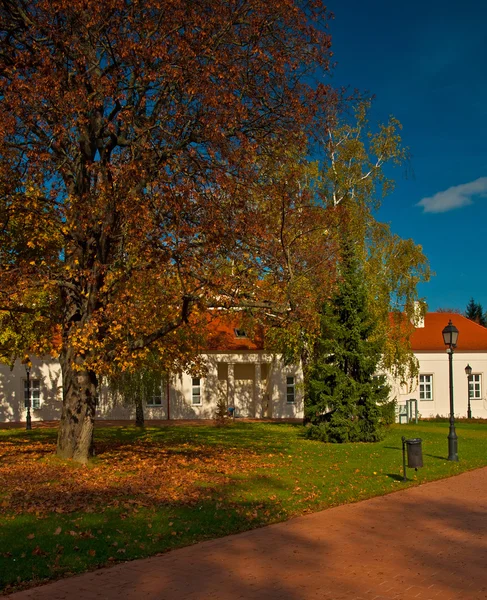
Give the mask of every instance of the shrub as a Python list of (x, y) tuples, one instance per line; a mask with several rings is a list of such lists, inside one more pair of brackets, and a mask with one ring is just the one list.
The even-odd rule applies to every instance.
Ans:
[(382, 423), (387, 426), (391, 425), (395, 423), (397, 403), (396, 399), (386, 403), (381, 406), (381, 413)]

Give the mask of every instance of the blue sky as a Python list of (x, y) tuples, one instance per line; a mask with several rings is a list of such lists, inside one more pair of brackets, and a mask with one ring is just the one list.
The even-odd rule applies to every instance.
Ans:
[(345, 85), (375, 94), (373, 117), (384, 122), (391, 113), (403, 124), (403, 140), (413, 155), (407, 177), (405, 168), (395, 168), (396, 190), (385, 200), (377, 218), (390, 223), (393, 231), (422, 245), (436, 276), (420, 288), (420, 294), (426, 298), (430, 310), (448, 306), (464, 310), (471, 296), (487, 310), (487, 251), (487, 3), (476, 0), (455, 3), (450, 0), (412, 0), (406, 3), (389, 0), (332, 0), (327, 7), (336, 15), (330, 23), (334, 54), (337, 64), (333, 77), (334, 85)]

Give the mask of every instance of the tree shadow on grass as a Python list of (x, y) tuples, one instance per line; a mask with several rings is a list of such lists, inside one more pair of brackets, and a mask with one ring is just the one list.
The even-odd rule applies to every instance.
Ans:
[(69, 461), (63, 461), (53, 456), (54, 442), (37, 442), (15, 439), (0, 461), (0, 487), (3, 491), (3, 507), (6, 512), (48, 514), (56, 512), (60, 514), (86, 510), (95, 511), (128, 503), (134, 503), (147, 507), (166, 504), (171, 501), (187, 502), (191, 504), (204, 500), (213, 489), (227, 486), (240, 477), (251, 478), (254, 472), (262, 471), (269, 466), (269, 445), (222, 445), (205, 443), (204, 439), (189, 442), (169, 440), (166, 444), (161, 440), (126, 439), (116, 435), (98, 442), (96, 458), (86, 468)]
[[(198, 542), (250, 530), (287, 517), (279, 502), (269, 501), (266, 488), (277, 492), (284, 486), (279, 480), (260, 475), (254, 477), (261, 490), (256, 500), (235, 499), (229, 490), (226, 482), (208, 489), (202, 487), (197, 495), (179, 500), (149, 500), (131, 486), (120, 486), (116, 493), (120, 500), (113, 504), (113, 491), (108, 488), (94, 496), (89, 486), (80, 486), (78, 493), (92, 503), (88, 511), (58, 514), (54, 505), (40, 517), (30, 511), (15, 518), (7, 518), (2, 524), (2, 547), (0, 551), (0, 588), (23, 581), (38, 581), (83, 571), (94, 566), (113, 565), (117, 562), (149, 556)], [(45, 498), (32, 497), (33, 504), (42, 509)]]
[[(402, 600), (415, 595), (429, 597), (432, 591), (440, 597), (479, 599), (484, 597), (487, 580), (485, 573), (487, 524), (485, 519), (487, 475), (481, 480), (471, 473), (462, 475), (462, 481), (446, 480), (400, 493), (291, 520), (284, 524), (207, 542), (155, 557), (146, 562), (124, 563), (73, 581), (73, 590), (88, 591), (91, 598), (105, 598), (107, 591), (119, 600), (197, 598), (220, 600), (235, 598), (298, 600), (314, 597), (341, 599), (388, 594)], [(248, 511), (257, 510), (257, 502), (241, 501), (233, 504), (234, 513), (228, 514), (214, 503), (205, 501), (193, 507), (171, 503), (173, 536), (167, 529), (160, 541), (160, 551), (209, 537), (224, 535), (226, 525), (242, 530), (258, 526), (258, 520), (248, 518)], [(123, 532), (130, 519), (137, 542), (155, 527), (149, 528), (144, 516), (139, 511), (115, 526)], [(68, 580), (51, 586), (38, 588), (36, 595), (37, 600), (58, 600), (66, 596)], [(50, 558), (41, 554), (34, 556), (28, 553), (24, 562), (16, 567), (22, 575), (37, 565), (39, 577), (39, 563), (48, 564)], [(198, 515), (203, 515), (198, 530), (184, 539), (178, 534), (187, 519), (190, 527), (198, 522)], [(118, 557), (111, 537), (97, 559), (101, 564), (114, 554)], [(134, 558), (130, 551), (135, 541), (125, 532), (123, 559)], [(93, 540), (77, 537), (78, 552), (85, 554)], [(4, 532), (12, 539), (18, 532), (12, 530), (16, 523), (8, 522)], [(94, 531), (101, 515), (90, 515)], [(158, 552), (155, 545), (145, 548), (146, 553)], [(66, 547), (71, 536), (68, 531), (62, 540)], [(280, 481), (269, 478), (268, 485), (280, 485)], [(219, 530), (215, 524), (224, 524)]]

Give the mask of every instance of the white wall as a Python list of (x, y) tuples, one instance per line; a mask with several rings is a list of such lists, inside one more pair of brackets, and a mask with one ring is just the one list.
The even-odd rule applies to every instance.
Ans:
[[(224, 397), (228, 406), (236, 405), (237, 415), (258, 418), (266, 417), (279, 418), (302, 418), (304, 414), (302, 376), (301, 367), (283, 365), (279, 359), (272, 355), (262, 352), (242, 352), (240, 353), (212, 353), (204, 356), (208, 372), (201, 379), (201, 406), (192, 404), (192, 377), (189, 373), (173, 376), (171, 382), (171, 418), (180, 419), (214, 418), (217, 408), (219, 394)], [(287, 375), (295, 377), (296, 385), (295, 402), (291, 404), (286, 402), (286, 379)], [(226, 381), (218, 381), (218, 363), (228, 363), (228, 376)], [(262, 373), (266, 370), (263, 364), (267, 365), (267, 378), (263, 379)], [(239, 379), (239, 370), (243, 378)], [(245, 396), (245, 403), (241, 400)], [(251, 402), (248, 401), (251, 393)]]
[[(211, 353), (204, 356), (208, 371), (201, 379), (201, 405), (192, 405), (192, 375), (187, 372), (170, 376), (170, 404), (168, 408), (167, 389), (164, 385), (162, 406), (144, 406), (145, 419), (211, 419), (215, 417), (219, 395), (225, 399), (227, 406), (237, 406), (237, 415), (255, 418), (269, 417), (276, 418), (302, 418), (304, 413), (302, 371), (300, 367), (283, 365), (277, 357), (263, 352), (242, 352), (238, 353)], [(41, 395), (41, 409), (31, 411), (32, 421), (60, 419), (62, 404), (62, 381), (60, 365), (57, 360), (46, 357), (33, 359), (31, 379), (40, 379)], [(24, 382), (26, 375), (24, 367), (18, 360), (12, 371), (8, 366), (0, 364), (0, 422), (25, 421), (26, 413), (24, 406)], [(112, 394), (106, 384), (101, 384), (99, 391), (100, 400), (96, 412), (97, 419), (123, 420), (135, 420), (135, 408), (124, 404)], [(295, 403), (287, 403), (286, 376), (295, 376)], [(227, 363), (228, 374), (224, 382), (218, 379), (218, 363)]]
[[(167, 392), (164, 388), (162, 406), (145, 407), (145, 419), (210, 419), (215, 417), (219, 393), (227, 399), (227, 405), (236, 405), (239, 411), (239, 398), (235, 394), (240, 390), (252, 402), (248, 414), (256, 418), (268, 417), (277, 418), (302, 418), (304, 413), (303, 399), (302, 372), (300, 367), (283, 365), (277, 357), (263, 352), (242, 352), (238, 353), (212, 353), (205, 356), (208, 369), (206, 376), (201, 378), (201, 406), (192, 405), (192, 376), (188, 373), (170, 376), (170, 409), (168, 414)], [(396, 397), (399, 404), (404, 404), (407, 399), (417, 398), (419, 414), (424, 418), (449, 415), (449, 375), (448, 354), (444, 352), (434, 353), (416, 353), (420, 366), (420, 374), (433, 374), (433, 400), (420, 400), (418, 381), (414, 382), (410, 391), (392, 380), (391, 397)], [(470, 364), (474, 373), (482, 376), (482, 396), (480, 400), (471, 399), (472, 417), (487, 418), (487, 352), (457, 352), (453, 354), (454, 396), (455, 417), (466, 417), (468, 392), (465, 365)], [(48, 357), (32, 359), (31, 378), (40, 380), (41, 400), (40, 409), (31, 409), (32, 421), (58, 419), (61, 413), (62, 399), (61, 372), (59, 362)], [(17, 360), (12, 371), (8, 366), (0, 364), (0, 422), (25, 421), (24, 395), (25, 367)], [(97, 414), (97, 419), (131, 420), (135, 419), (135, 409), (116, 401), (107, 388), (102, 386)], [(295, 404), (286, 403), (286, 379), (287, 375), (296, 377)], [(218, 381), (218, 363), (228, 363), (228, 378), (224, 381)], [(231, 376), (235, 371), (235, 365), (247, 365), (236, 369), (242, 371), (246, 379), (239, 380)]]
[[(392, 396), (396, 397), (399, 404), (403, 404), (407, 399), (414, 398), (418, 400), (418, 410), (422, 418), (449, 415), (449, 365), (447, 351), (439, 353), (415, 353), (420, 365), (420, 374), (433, 374), (433, 400), (421, 400), (419, 393), (419, 382), (415, 381), (410, 391), (394, 382)], [(453, 357), (453, 379), (454, 401), (454, 413), (456, 417), (467, 417), (468, 385), (465, 369), (468, 363), (472, 368), (472, 373), (481, 374), (482, 384), (481, 400), (471, 400), (472, 417), (487, 418), (487, 396), (486, 391), (487, 379), (487, 353), (479, 352), (454, 352)]]
[[(32, 365), (30, 375), (31, 380), (39, 379), (40, 383), (40, 409), (31, 409), (31, 421), (59, 419), (62, 405), (62, 387), (61, 370), (59, 362), (49, 357), (32, 358)], [(0, 364), (0, 422), (8, 422), (25, 421), (27, 412), (24, 406), (24, 383), (26, 379), (25, 367), (20, 361), (16, 361), (12, 370), (6, 364)]]
[[(99, 402), (96, 411), (96, 418), (103, 420), (131, 420), (135, 421), (135, 405), (125, 404), (121, 398), (113, 394), (107, 384), (104, 378), (99, 387)], [(162, 385), (161, 391), (162, 393), (162, 404), (155, 406), (144, 406), (144, 417), (148, 420), (163, 420), (167, 419), (167, 387), (166, 382), (161, 379)]]

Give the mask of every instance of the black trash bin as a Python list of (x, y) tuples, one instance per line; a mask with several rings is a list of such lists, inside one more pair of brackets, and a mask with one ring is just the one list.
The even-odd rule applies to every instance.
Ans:
[(414, 438), (412, 439), (406, 439), (405, 441), (407, 452), (408, 468), (416, 468), (423, 467), (422, 446), (422, 438)]

